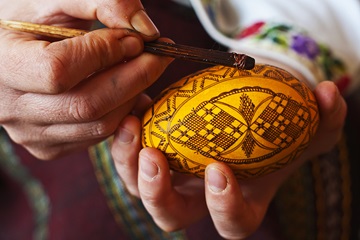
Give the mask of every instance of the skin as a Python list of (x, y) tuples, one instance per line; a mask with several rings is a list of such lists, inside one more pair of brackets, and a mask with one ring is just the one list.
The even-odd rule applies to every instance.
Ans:
[(22, 0), (15, 1), (3, 0), (0, 4), (0, 19), (25, 21), (43, 24), (64, 26), (73, 28), (88, 29), (97, 19), (111, 29), (97, 30), (80, 37), (56, 41), (31, 34), (0, 29), (0, 59), (7, 59), (0, 66), (0, 90), (1, 94), (0, 107), (0, 124), (6, 130), (13, 141), (24, 146), (30, 153), (41, 159), (52, 159), (72, 151), (82, 149), (100, 141), (114, 133), (121, 121), (135, 106), (143, 90), (153, 83), (170, 63), (171, 59), (143, 53), (143, 42), (159, 38), (159, 32), (144, 11), (139, 0), (56, 0), (52, 1), (38, 0), (34, 1)]
[(125, 183), (130, 193), (141, 198), (146, 208), (160, 227), (166, 231), (172, 231), (188, 227), (205, 216), (210, 215), (219, 234), (226, 239), (243, 239), (251, 235), (260, 225), (266, 213), (268, 206), (281, 184), (300, 166), (313, 157), (330, 150), (338, 141), (341, 135), (347, 108), (346, 104), (335, 85), (331, 82), (325, 81), (318, 85), (314, 91), (318, 104), (321, 118), (319, 128), (312, 142), (299, 158), (281, 170), (259, 178), (250, 180), (237, 180), (229, 167), (222, 163), (215, 163), (207, 166), (204, 180), (183, 174), (179, 174), (171, 171), (166, 158), (159, 150), (152, 148), (141, 149), (140, 139), (141, 125), (140, 120), (135, 116), (128, 116), (124, 119), (116, 133), (112, 149), (115, 165), (119, 175)]
[[(116, 132), (112, 152), (119, 176), (123, 179), (130, 193), (141, 198), (145, 206), (156, 222), (163, 230), (170, 231), (184, 228), (210, 214), (220, 235), (229, 239), (240, 239), (248, 236), (258, 228), (265, 214), (269, 203), (279, 187), (291, 173), (310, 158), (327, 151), (335, 145), (340, 136), (346, 112), (346, 105), (334, 84), (327, 82), (320, 83), (314, 91), (319, 104), (321, 119), (319, 130), (313, 142), (300, 158), (282, 170), (255, 180), (238, 181), (226, 165), (219, 163), (209, 165), (206, 170), (205, 180), (171, 172), (166, 159), (162, 153), (155, 149), (149, 148), (141, 149), (140, 140), (141, 125), (139, 119), (133, 115), (127, 115), (131, 112), (139, 114), (150, 101), (141, 91), (153, 83), (172, 60), (142, 52), (143, 42), (159, 38), (159, 33), (152, 23), (144, 19), (144, 10), (139, 0), (55, 0), (51, 1), (39, 0), (19, 0), (15, 1), (3, 0), (0, 4), (0, 18), (86, 29), (90, 27), (93, 20), (97, 19), (111, 29), (96, 30), (84, 36), (60, 41), (55, 41), (28, 34), (0, 29), (0, 59), (7, 59), (0, 66), (0, 122), (13, 140), (28, 149), (32, 154), (41, 159), (51, 159), (75, 150), (87, 147)], [(142, 34), (137, 34), (125, 29), (134, 29)]]

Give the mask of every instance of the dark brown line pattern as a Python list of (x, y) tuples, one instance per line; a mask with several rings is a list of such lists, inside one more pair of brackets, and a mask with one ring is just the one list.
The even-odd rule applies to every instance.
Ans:
[(246, 71), (222, 66), (217, 66), (197, 72), (181, 80), (163, 91), (145, 115), (143, 121), (144, 125), (142, 141), (143, 145), (157, 148), (164, 152), (168, 159), (172, 169), (181, 172), (192, 173), (199, 177), (203, 177), (205, 166), (211, 162), (218, 161), (224, 162), (234, 169), (235, 174), (240, 178), (252, 178), (278, 170), (298, 157), (307, 146), (317, 129), (319, 117), (315, 98), (309, 88), (284, 70), (269, 65), (257, 65), (254, 69)]

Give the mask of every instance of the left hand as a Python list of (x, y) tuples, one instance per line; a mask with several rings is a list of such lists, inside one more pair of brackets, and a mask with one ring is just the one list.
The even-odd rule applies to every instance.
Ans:
[(141, 123), (135, 116), (129, 116), (124, 119), (115, 136), (112, 152), (118, 173), (126, 185), (130, 193), (141, 198), (146, 208), (158, 225), (165, 231), (172, 231), (187, 227), (205, 216), (210, 214), (220, 235), (228, 239), (241, 239), (249, 236), (259, 227), (266, 213), (268, 206), (280, 185), (286, 180), (288, 176), (307, 160), (331, 149), (340, 138), (346, 113), (346, 104), (333, 83), (329, 82), (321, 82), (314, 91), (319, 105), (321, 121), (317, 134), (308, 148), (300, 158), (281, 170), (259, 178), (250, 180), (237, 180), (231, 170), (226, 164), (220, 163), (211, 164), (206, 168), (205, 180), (188, 175), (176, 173), (169, 170), (169, 166), (166, 158), (159, 150), (152, 148), (145, 148), (141, 150), (140, 139)]
[(173, 59), (143, 52), (143, 42), (157, 39), (161, 35), (146, 13), (140, 0), (123, 1), (105, 0), (0, 0), (0, 19), (23, 21), (83, 29), (89, 29), (96, 19), (109, 28), (98, 29), (81, 36), (55, 41), (51, 38), (38, 36), (34, 34), (8, 30), (0, 28), (0, 59), (4, 60), (0, 65), (0, 124), (14, 142), (21, 145), (37, 158), (46, 160), (53, 159), (68, 153), (84, 149), (105, 139), (114, 133), (124, 116), (128, 115), (142, 92), (157, 80)]

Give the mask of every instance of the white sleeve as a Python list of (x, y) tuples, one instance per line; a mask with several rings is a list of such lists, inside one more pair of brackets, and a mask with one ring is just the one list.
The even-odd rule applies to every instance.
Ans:
[(353, 89), (360, 84), (360, 0), (346, 0), (342, 1), (334, 0), (294, 0), (290, 1), (278, 0), (214, 0), (210, 1), (190, 0), (198, 16), (204, 27), (213, 38), (231, 49), (268, 58), (274, 58), (290, 65), (301, 72), (307, 77), (311, 78), (312, 73), (308, 71), (305, 66), (285, 54), (275, 53), (267, 49), (263, 49), (249, 45), (248, 41), (243, 41), (238, 39), (234, 39), (234, 35), (245, 27), (259, 21), (270, 22), (276, 22), (294, 25), (305, 30), (314, 39), (318, 42), (327, 45), (336, 56), (343, 61), (351, 78), (347, 91)]

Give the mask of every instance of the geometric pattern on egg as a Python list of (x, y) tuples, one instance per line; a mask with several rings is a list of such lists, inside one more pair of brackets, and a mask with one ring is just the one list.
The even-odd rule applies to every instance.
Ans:
[(233, 68), (221, 66), (211, 67), (195, 73), (182, 79), (162, 92), (144, 115), (142, 139), (143, 146), (159, 148), (166, 156), (172, 169), (176, 171), (193, 174), (199, 177), (203, 177), (206, 165), (212, 162), (219, 161), (228, 164), (233, 170), (236, 176), (243, 179), (258, 177), (272, 172), (282, 168), (298, 157), (308, 145), (315, 133), (319, 122), (319, 116), (316, 102), (314, 96), (309, 88), (290, 74), (282, 69), (267, 65), (257, 65), (251, 70), (240, 70)]

